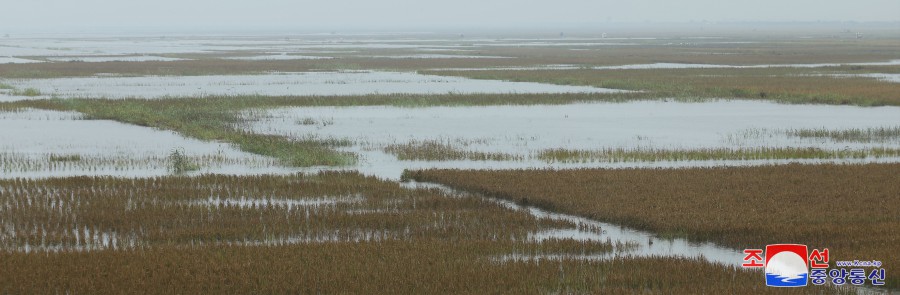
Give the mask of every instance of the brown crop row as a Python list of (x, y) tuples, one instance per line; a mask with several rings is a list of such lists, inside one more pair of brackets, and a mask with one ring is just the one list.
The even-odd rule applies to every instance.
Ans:
[(196, 249), (154, 249), (142, 251), (72, 253), (63, 255), (53, 254), (0, 254), (0, 293), (25, 294), (47, 293), (92, 294), (148, 293), (159, 294), (287, 294), (340, 293), (363, 294), (479, 294), (494, 293), (517, 294), (577, 293), (629, 294), (642, 293), (689, 294), (791, 294), (834, 293), (828, 288), (811, 288), (786, 290), (764, 287), (762, 273), (735, 269), (693, 260), (670, 258), (623, 258), (599, 262), (589, 262), (573, 260), (551, 261), (526, 261), (499, 263), (483, 257), (484, 247), (493, 247), (492, 242), (431, 240), (410, 242), (398, 241), (250, 247), (223, 247)]

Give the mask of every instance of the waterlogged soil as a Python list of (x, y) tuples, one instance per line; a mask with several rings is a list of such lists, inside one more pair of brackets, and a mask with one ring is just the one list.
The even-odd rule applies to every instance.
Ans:
[(879, 66), (900, 65), (900, 60), (888, 60), (890, 61), (878, 62), (852, 63), (821, 63), (799, 64), (770, 64), (748, 65), (732, 65), (710, 64), (696, 64), (674, 63), (663, 63), (641, 64), (614, 66), (591, 67), (594, 69), (603, 70), (607, 69), (612, 70), (641, 69), (682, 69), (705, 68), (729, 68), (742, 69), (765, 68), (814, 68), (848, 66)]
[(350, 71), (328, 72), (277, 73), (258, 75), (171, 76), (115, 77), (103, 77), (0, 80), (19, 89), (36, 88), (44, 97), (81, 98), (160, 98), (249, 95), (289, 96), (328, 96), (381, 94), (516, 93), (623, 93), (628, 91), (582, 86), (566, 86), (526, 82), (512, 82), (426, 75), (408, 72)]
[(334, 57), (324, 56), (295, 55), (281, 54), (272, 54), (268, 55), (256, 55), (252, 56), (230, 57), (226, 57), (222, 59), (241, 60), (255, 61), (276, 60), (303, 60), (326, 59), (331, 59)]
[(157, 130), (105, 120), (84, 120), (80, 113), (39, 110), (26, 110), (18, 112), (0, 112), (0, 170), (3, 178), (27, 177), (32, 178), (55, 177), (82, 175), (108, 175), (132, 177), (168, 175), (170, 162), (168, 157), (173, 150), (179, 149), (198, 169), (191, 174), (204, 173), (255, 174), (289, 171), (276, 164), (274, 159), (239, 151), (224, 143), (206, 142), (184, 137), (170, 131)]
[(9, 64), (30, 63), (38, 63), (42, 61), (36, 60), (19, 58), (6, 56), (7, 57), (1, 56), (0, 57), (0, 64)]
[(224, 52), (322, 52), (351, 49), (374, 50), (402, 50), (445, 51), (470, 50), (485, 47), (548, 47), (574, 46), (583, 47), (634, 45), (638, 43), (609, 42), (602, 39), (511, 39), (507, 40), (462, 38), (413, 38), (385, 35), (301, 35), (290, 37), (269, 36), (253, 37), (227, 36), (107, 36), (85, 35), (81, 36), (77, 35), (59, 36), (45, 35), (33, 36), (27, 35), (7, 37), (0, 39), (0, 56), (19, 57), (25, 56), (56, 57), (106, 55), (216, 54)]
[(876, 79), (887, 82), (896, 83), (900, 83), (900, 74), (875, 73), (868, 74), (855, 74), (837, 75), (833, 75), (839, 77), (863, 77)]
[(462, 55), (440, 54), (414, 54), (412, 55), (387, 55), (365, 56), (361, 56), (359, 57), (381, 58), (404, 59), (452, 59), (456, 58), (469, 59), (493, 59), (514, 58), (512, 57), (499, 56), (477, 55)]
[(178, 61), (186, 59), (146, 55), (139, 55), (135, 56), (82, 56), (60, 57), (49, 57), (45, 59), (54, 62), (135, 62), (158, 61)]
[(534, 66), (498, 67), (436, 69), (439, 70), (482, 71), (495, 70), (577, 70), (582, 69), (605, 70), (643, 70), (666, 69), (754, 69), (777, 68), (818, 68), (848, 66), (889, 66), (900, 65), (900, 60), (887, 60), (889, 61), (875, 62), (845, 63), (819, 63), (797, 64), (768, 64), (746, 65), (709, 64), (695, 63), (661, 63), (633, 64), (610, 66), (596, 66), (563, 64)]
[(497, 258), (502, 261), (576, 259), (593, 260), (605, 260), (620, 257), (680, 257), (704, 259), (709, 262), (734, 267), (739, 267), (743, 257), (741, 251), (709, 243), (699, 243), (677, 238), (660, 239), (653, 233), (642, 231), (571, 215), (546, 211), (536, 207), (520, 205), (510, 201), (486, 197), (457, 190), (438, 184), (407, 181), (402, 184), (409, 188), (437, 188), (448, 194), (458, 196), (475, 196), (495, 203), (508, 209), (527, 213), (537, 218), (564, 221), (577, 225), (574, 229), (564, 229), (550, 230), (533, 233), (530, 238), (537, 241), (542, 241), (552, 239), (572, 239), (584, 241), (610, 242), (614, 244), (626, 245), (629, 247), (620, 247), (611, 252), (592, 255), (578, 256), (549, 254), (545, 255), (508, 255)]

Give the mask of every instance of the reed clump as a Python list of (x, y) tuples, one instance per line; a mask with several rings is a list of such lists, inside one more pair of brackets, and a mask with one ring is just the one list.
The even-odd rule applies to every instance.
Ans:
[(459, 147), (451, 142), (443, 140), (415, 140), (402, 144), (389, 144), (382, 149), (387, 153), (395, 155), (400, 160), (444, 161), (470, 160), (468, 161), (519, 161), (524, 159), (523, 156), (497, 152), (487, 152), (467, 150), (463, 147)]
[(49, 161), (52, 162), (77, 162), (82, 160), (82, 159), (81, 155), (77, 154), (60, 155), (58, 154), (50, 154), (49, 157)]
[(25, 89), (14, 89), (12, 92), (13, 95), (22, 96), (34, 97), (42, 95), (41, 91), (35, 88), (27, 88)]
[(861, 142), (865, 143), (874, 142), (883, 142), (900, 140), (900, 126), (892, 127), (858, 128), (839, 130), (832, 130), (824, 128), (814, 129), (791, 129), (784, 132), (789, 136), (802, 138), (825, 139), (829, 139), (838, 142)]
[(200, 169), (200, 166), (192, 162), (191, 162), (190, 158), (186, 155), (184, 150), (180, 148), (176, 148), (171, 151), (168, 157), (169, 163), (169, 172), (176, 174), (183, 174), (187, 172), (198, 170)]

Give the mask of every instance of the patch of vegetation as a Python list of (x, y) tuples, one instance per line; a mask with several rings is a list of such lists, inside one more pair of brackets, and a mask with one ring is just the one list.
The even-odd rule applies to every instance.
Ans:
[(22, 96), (34, 97), (42, 95), (42, 94), (39, 89), (33, 88), (27, 88), (23, 90), (21, 90), (17, 89), (12, 92), (13, 95)]
[[(7, 173), (11, 175), (17, 174), (30, 176), (39, 175), (51, 175), (55, 172), (67, 171), (90, 174), (97, 171), (117, 171), (121, 172), (134, 171), (172, 170), (173, 161), (168, 157), (111, 154), (86, 156), (77, 154), (52, 154), (39, 158), (34, 158), (26, 153), (6, 152), (0, 154), (0, 172)], [(183, 158), (183, 163), (196, 164), (196, 166), (211, 167), (219, 165), (238, 165), (250, 167), (270, 167), (278, 164), (278, 159), (262, 159), (253, 157), (231, 158), (218, 154), (208, 154)], [(183, 165), (185, 171), (190, 171), (194, 165)]]
[(900, 140), (900, 126), (894, 127), (885, 127), (858, 129), (859, 128), (840, 130), (831, 130), (823, 128), (817, 129), (796, 129), (786, 130), (785, 133), (790, 136), (804, 138), (827, 139), (839, 142), (861, 142), (865, 143), (872, 142), (883, 142), (887, 141)]
[(309, 126), (322, 124), (321, 125), (324, 127), (335, 124), (334, 123), (333, 117), (332, 119), (328, 119), (324, 118), (318, 120), (310, 117), (306, 117), (295, 121), (299, 125)]
[(314, 119), (309, 117), (305, 118), (304, 118), (297, 121), (297, 124), (302, 125), (316, 125), (317, 123), (318, 122)]
[(185, 153), (183, 149), (177, 148), (171, 151), (168, 157), (169, 165), (169, 171), (174, 174), (178, 175), (183, 174), (187, 172), (199, 170), (200, 166), (192, 162)]
[(82, 160), (82, 159), (81, 155), (76, 154), (64, 155), (53, 154), (49, 155), (49, 161), (52, 162), (77, 162)]
[(535, 156), (540, 160), (551, 163), (620, 162), (692, 161), (727, 160), (776, 160), (799, 159), (860, 159), (871, 158), (900, 157), (900, 149), (882, 147), (865, 149), (826, 150), (812, 147), (803, 148), (797, 147), (761, 147), (759, 148), (717, 148), (679, 149), (615, 148), (592, 150), (548, 149), (540, 152)]
[[(646, 69), (624, 70), (523, 70), (515, 71), (499, 70), (477, 71), (426, 71), (422, 73), (446, 76), (454, 76), (478, 79), (501, 80), (521, 82), (532, 82), (646, 91), (648, 97), (659, 98), (671, 97), (692, 99), (703, 98), (728, 98), (777, 101), (782, 103), (801, 104), (809, 103), (823, 104), (873, 106), (888, 105), (900, 105), (900, 98), (895, 94), (900, 92), (900, 83), (891, 83), (863, 77), (835, 77), (821, 75), (821, 69), (773, 68), (724, 68), (720, 69)], [(842, 72), (835, 68), (824, 72)]]
[(424, 140), (422, 141), (412, 141), (405, 144), (393, 144), (386, 146), (383, 150), (387, 153), (393, 154), (400, 160), (448, 161), (459, 160), (482, 161), (517, 161), (524, 160), (522, 156), (496, 152), (488, 152), (472, 151), (466, 150), (448, 142), (439, 140)]

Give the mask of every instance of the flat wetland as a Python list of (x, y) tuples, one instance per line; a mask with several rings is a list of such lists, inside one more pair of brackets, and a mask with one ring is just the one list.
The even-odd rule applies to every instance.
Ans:
[[(842, 35), (741, 33), (710, 36), (663, 35), (653, 36), (555, 35), (465, 36), (438, 33), (366, 35), (48, 37), (13, 36), (0, 39), (0, 293), (420, 293), (740, 293), (880, 293), (898, 289), (897, 262), (900, 167), (900, 37), (888, 30), (885, 34), (858, 39)], [(830, 286), (784, 289), (766, 288), (763, 271), (740, 268), (741, 250), (776, 243), (799, 243), (832, 251), (831, 260), (883, 260), (887, 286), (862, 289)]]

